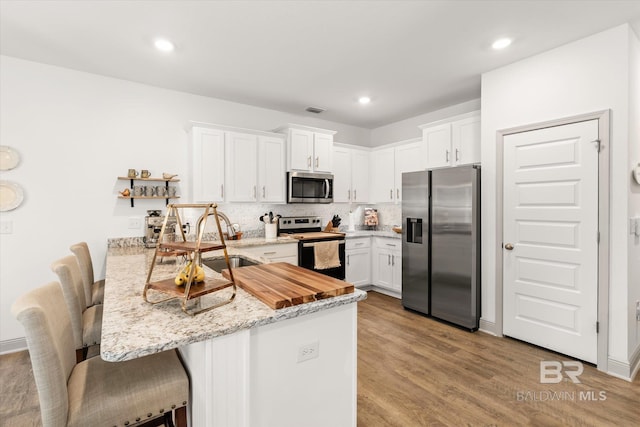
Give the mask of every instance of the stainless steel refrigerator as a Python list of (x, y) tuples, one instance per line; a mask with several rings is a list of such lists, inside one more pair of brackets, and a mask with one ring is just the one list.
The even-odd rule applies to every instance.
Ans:
[(402, 173), (402, 302), (404, 307), (429, 315), (429, 171), (420, 171), (417, 172)]
[(472, 330), (478, 329), (480, 310), (480, 167), (475, 165), (455, 167), (431, 170), (431, 234), (430, 315)]

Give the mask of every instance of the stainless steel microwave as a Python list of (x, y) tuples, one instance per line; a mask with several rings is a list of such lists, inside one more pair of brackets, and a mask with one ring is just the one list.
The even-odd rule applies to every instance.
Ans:
[(295, 172), (287, 172), (287, 203), (333, 203), (333, 174), (325, 173)]

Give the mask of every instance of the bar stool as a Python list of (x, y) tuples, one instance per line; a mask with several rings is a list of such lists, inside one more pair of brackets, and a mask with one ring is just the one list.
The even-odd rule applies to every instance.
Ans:
[(103, 303), (104, 299), (104, 288), (105, 282), (104, 280), (94, 281), (94, 274), (91, 255), (88, 246), (86, 242), (80, 242), (71, 246), (70, 249), (76, 257), (81, 271), (85, 294), (85, 299), (88, 305), (89, 306)]
[(20, 297), (12, 306), (12, 313), (24, 327), (35, 380), (38, 389), (43, 426), (131, 426), (142, 422), (146, 426), (173, 425), (173, 414), (177, 427), (187, 427), (186, 409), (189, 397), (189, 379), (175, 349), (123, 362), (106, 362), (97, 357), (77, 363), (74, 359), (74, 337), (71, 331), (71, 320), (60, 285), (54, 281)]
[(87, 306), (81, 273), (76, 257), (71, 254), (51, 264), (51, 268), (58, 276), (66, 304), (70, 315), (72, 331), (76, 348), (76, 354), (78, 362), (86, 359), (87, 355), (88, 347), (100, 344), (102, 323), (103, 307), (102, 305)]

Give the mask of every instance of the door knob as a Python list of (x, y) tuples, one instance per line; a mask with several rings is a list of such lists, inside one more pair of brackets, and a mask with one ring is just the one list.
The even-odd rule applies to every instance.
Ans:
[(512, 245), (514, 244), (509, 243), (505, 244), (504, 248), (507, 250), (513, 250), (514, 246)]

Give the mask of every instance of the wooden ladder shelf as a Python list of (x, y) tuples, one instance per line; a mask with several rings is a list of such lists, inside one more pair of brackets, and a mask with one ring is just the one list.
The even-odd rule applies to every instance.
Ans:
[[(149, 303), (156, 304), (175, 299), (181, 299), (181, 307), (184, 312), (190, 315), (195, 315), (228, 304), (234, 300), (236, 293), (236, 286), (223, 235), (217, 210), (217, 206), (214, 202), (205, 204), (167, 204), (167, 211), (148, 273), (143, 294), (144, 300)], [(156, 281), (151, 281), (153, 271), (158, 257), (168, 253), (184, 253), (190, 265), (186, 283), (182, 286), (176, 285), (174, 277)], [(197, 266), (202, 268), (202, 253), (217, 250), (223, 251), (228, 271), (228, 279), (223, 277), (219, 278), (207, 277), (201, 282), (195, 283)], [(207, 307), (194, 310), (187, 307), (188, 301), (232, 286), (233, 290), (230, 298)], [(188, 241), (182, 225), (180, 214), (182, 209), (201, 209), (204, 211), (197, 221), (196, 236), (196, 241)], [(176, 227), (181, 233), (182, 241), (164, 242), (163, 240), (169, 216), (175, 217), (177, 222)], [(214, 217), (220, 242), (202, 242), (206, 223), (210, 215)], [(163, 299), (149, 298), (149, 289), (166, 295)]]

